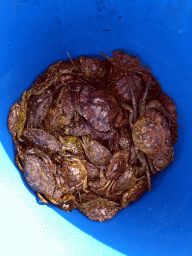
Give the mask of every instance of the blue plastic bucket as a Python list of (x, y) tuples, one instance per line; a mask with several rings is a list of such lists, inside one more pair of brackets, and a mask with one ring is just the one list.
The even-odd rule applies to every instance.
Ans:
[[(192, 110), (192, 72), (191, 68), (192, 52), (192, 1), (167, 0), (161, 1), (123, 0), (119, 1), (111, 0), (80, 1), (42, 0), (1, 0), (0, 5), (0, 103), (1, 109), (0, 128), (0, 164), (1, 222), (1, 255), (73, 255), (119, 255), (123, 254), (131, 256), (142, 255), (164, 256), (171, 255), (192, 255), (192, 223), (191, 219), (192, 205), (192, 151), (191, 147), (192, 143)], [(111, 220), (103, 223), (92, 222), (76, 210), (71, 213), (67, 213), (52, 206), (41, 205), (37, 202), (33, 192), (26, 187), (21, 175), (14, 164), (14, 154), (12, 138), (7, 128), (7, 118), (11, 106), (20, 99), (22, 92), (30, 87), (35, 78), (45, 71), (48, 66), (61, 59), (68, 60), (67, 51), (73, 59), (82, 55), (93, 56), (101, 56), (101, 50), (110, 57), (115, 49), (125, 50), (129, 54), (138, 56), (144, 65), (150, 66), (153, 74), (159, 80), (163, 90), (175, 101), (178, 113), (179, 135), (178, 141), (175, 145), (175, 162), (165, 170), (152, 177), (152, 192), (146, 192), (140, 200), (121, 211)]]

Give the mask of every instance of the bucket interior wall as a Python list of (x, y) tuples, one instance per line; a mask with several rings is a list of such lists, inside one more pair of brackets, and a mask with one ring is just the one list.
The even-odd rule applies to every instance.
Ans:
[[(112, 56), (112, 52), (117, 49), (122, 50), (129, 54), (138, 56), (144, 65), (149, 66), (155, 78), (159, 80), (163, 90), (173, 99), (177, 107), (179, 130), (179, 138), (175, 146), (175, 160), (166, 170), (159, 173), (152, 178), (152, 192), (146, 192), (140, 200), (122, 210), (110, 221), (102, 223), (92, 222), (76, 210), (71, 213), (66, 213), (51, 205), (55, 212), (55, 218), (64, 218), (76, 227), (97, 240), (121, 253), (132, 256), (139, 255), (191, 255), (192, 228), (191, 221), (192, 177), (191, 173), (192, 167), (191, 133), (192, 113), (192, 74), (191, 70), (192, 50), (192, 1), (138, 1), (129, 0), (113, 1), (99, 0), (91, 1), (31, 0), (32, 1), (22, 0), (9, 1), (1, 0), (0, 7), (0, 28), (1, 32), (0, 47), (0, 86), (1, 90), (0, 99), (1, 112), (0, 125), (0, 140), (4, 149), (10, 160), (14, 163), (14, 150), (12, 138), (7, 128), (7, 118), (11, 106), (20, 99), (23, 91), (28, 89), (37, 77), (50, 65), (60, 60), (69, 60), (67, 51), (73, 59), (83, 55), (101, 57), (101, 49), (107, 56)], [(20, 185), (25, 183), (22, 177), (17, 175), (15, 178)], [(17, 168), (13, 166), (11, 172), (13, 177), (19, 172)], [(30, 197), (35, 197), (34, 193), (30, 190)]]

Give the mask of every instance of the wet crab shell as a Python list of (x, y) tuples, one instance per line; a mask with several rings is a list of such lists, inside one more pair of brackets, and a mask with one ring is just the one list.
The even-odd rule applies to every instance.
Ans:
[(161, 171), (165, 169), (167, 167), (173, 162), (174, 158), (174, 149), (172, 146), (169, 151), (163, 158), (159, 159), (154, 159), (153, 164), (156, 170), (157, 171)]
[(49, 90), (44, 93), (39, 95), (31, 95), (31, 96), (28, 101), (27, 108), (27, 116), (26, 127), (29, 128), (38, 128), (41, 126), (42, 122), (48, 111), (52, 101), (52, 92)]
[(30, 90), (32, 94), (37, 95), (43, 94), (46, 90), (54, 84), (58, 78), (58, 68), (60, 64), (63, 61), (59, 61), (55, 63), (48, 68), (45, 73), (41, 74), (36, 80), (33, 85), (32, 85)]
[(113, 125), (114, 121), (116, 117), (119, 112), (119, 109), (118, 104), (114, 96), (109, 93), (108, 91), (99, 89), (99, 90), (89, 87), (84, 87), (80, 95), (80, 99), (79, 103), (80, 103), (81, 114), (84, 116), (88, 123), (90, 123), (93, 128), (99, 131), (109, 131)]
[(75, 111), (75, 106), (72, 101), (72, 97), (71, 93), (67, 87), (63, 92), (62, 95), (61, 99), (61, 103), (64, 113), (70, 118), (72, 118)]
[(61, 106), (60, 104), (56, 104), (56, 106), (52, 107), (50, 107), (44, 119), (44, 126), (46, 131), (50, 133), (53, 133), (58, 126), (60, 119), (62, 115), (62, 111)]
[(130, 86), (132, 87), (136, 100), (137, 103), (141, 97), (144, 91), (144, 87), (142, 87), (141, 80), (141, 79), (138, 75), (134, 74), (131, 74), (126, 76), (125, 73), (118, 70), (114, 70), (113, 73), (113, 75), (111, 81), (110, 81), (112, 88), (116, 89), (117, 93), (125, 100), (132, 102), (132, 96)]
[(73, 153), (74, 154), (80, 154), (84, 152), (84, 151), (81, 141), (78, 137), (74, 136), (67, 136), (61, 137), (60, 135), (60, 140), (62, 144), (66, 150)]
[(126, 54), (125, 52), (120, 50), (117, 50), (113, 52), (113, 57), (111, 58), (106, 55), (102, 53), (102, 55), (106, 57), (113, 65), (117, 67), (125, 70), (129, 70), (131, 66), (140, 66), (141, 63), (138, 57)]
[(106, 178), (110, 180), (117, 179), (118, 179), (125, 170), (127, 162), (129, 157), (129, 152), (127, 151), (125, 151), (121, 150), (123, 151), (118, 151), (114, 154), (110, 160), (110, 163), (106, 172)]
[(87, 175), (89, 179), (91, 179), (98, 178), (100, 174), (100, 172), (98, 168), (89, 162), (85, 160), (81, 162), (83, 163), (83, 164), (87, 170)]
[(24, 160), (24, 177), (27, 183), (32, 190), (38, 192), (42, 192), (46, 194), (51, 196), (53, 194), (55, 187), (55, 181), (53, 175), (46, 164), (44, 164), (42, 160), (38, 157), (34, 155), (25, 155)]
[(108, 201), (107, 199), (103, 198), (98, 198), (96, 199), (91, 201), (87, 203), (82, 204), (80, 207), (80, 211), (84, 213), (88, 218), (92, 220), (101, 222), (106, 221), (114, 217), (120, 209), (120, 208), (118, 204), (112, 201)]
[(106, 60), (104, 60), (97, 58), (88, 58), (84, 56), (81, 56), (79, 60), (80, 60), (81, 67), (81, 71), (89, 78), (96, 78), (94, 77), (103, 78), (105, 76), (106, 76), (107, 71), (106, 68)]
[(63, 164), (62, 168), (63, 174), (68, 185), (70, 191), (79, 190), (81, 190), (83, 186), (83, 183), (87, 176), (87, 171), (86, 169), (79, 159), (76, 159), (74, 158), (69, 161), (64, 161)]
[(137, 201), (143, 194), (145, 191), (147, 187), (147, 185), (146, 180), (141, 180), (139, 181), (129, 190), (123, 194), (122, 198), (122, 202), (121, 202), (124, 209), (129, 203)]
[(58, 141), (56, 140), (54, 136), (51, 135), (43, 130), (35, 128), (31, 128), (26, 130), (23, 132), (23, 137), (26, 141), (27, 142), (33, 146), (36, 146), (46, 151), (53, 152), (58, 152), (58, 153), (62, 151), (62, 144)]
[(14, 136), (16, 135), (17, 125), (17, 124), (19, 120), (19, 115), (20, 107), (21, 107), (19, 103), (15, 103), (11, 108), (9, 113), (8, 122), (8, 128), (11, 134)]
[(164, 107), (167, 111), (173, 123), (176, 123), (177, 121), (177, 115), (175, 103), (173, 101), (166, 93), (163, 93), (160, 99), (160, 101)]
[(163, 116), (158, 112), (152, 109), (145, 112), (144, 112), (135, 124), (134, 126), (132, 135), (134, 144), (137, 147), (143, 152), (147, 155), (152, 158), (157, 158), (159, 159), (163, 157), (167, 154), (170, 149), (171, 145), (171, 137), (168, 125), (164, 116)]
[(138, 57), (126, 54), (124, 51), (117, 50), (113, 52), (113, 56), (114, 60), (120, 64), (127, 65), (140, 65), (141, 63)]
[(129, 165), (126, 169), (126, 171), (121, 175), (117, 181), (115, 188), (115, 190), (120, 191), (124, 191), (129, 189), (134, 185), (137, 180), (137, 179), (134, 174), (134, 169), (130, 166)]
[(171, 98), (165, 93), (163, 93), (160, 99), (160, 101), (166, 110), (171, 120), (172, 125), (170, 126), (170, 130), (172, 138), (172, 142), (174, 145), (177, 141), (178, 137), (178, 133), (177, 116), (176, 108), (175, 104)]
[(74, 121), (72, 125), (67, 127), (66, 128), (64, 132), (67, 135), (77, 136), (90, 135), (92, 132), (92, 128), (87, 124), (86, 120), (82, 117), (77, 121)]
[(111, 154), (109, 150), (105, 147), (96, 141), (93, 140), (89, 141), (88, 139), (84, 139), (82, 144), (84, 148), (86, 156), (87, 156), (90, 162), (97, 166), (103, 166), (108, 165), (111, 157)]
[(64, 84), (69, 83), (75, 79), (76, 78), (75, 73), (79, 71), (80, 64), (79, 59), (75, 59), (74, 61), (73, 59), (73, 63), (70, 61), (61, 62), (59, 65), (58, 69), (59, 79), (60, 77), (60, 82)]

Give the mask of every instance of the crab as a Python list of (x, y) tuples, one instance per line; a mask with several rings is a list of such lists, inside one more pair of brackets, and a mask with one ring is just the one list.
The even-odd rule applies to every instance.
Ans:
[(97, 197), (99, 198), (87, 202), (82, 204), (78, 207), (80, 211), (84, 213), (88, 218), (92, 220), (101, 222), (109, 220), (114, 217), (121, 208), (119, 204), (115, 202), (107, 200), (107, 199), (101, 197)]
[(129, 103), (132, 102), (132, 89), (135, 97), (133, 104), (138, 104), (145, 90), (147, 84), (150, 79), (151, 85), (147, 96), (154, 98), (152, 99), (157, 99), (161, 94), (161, 87), (157, 80), (152, 76), (151, 72), (147, 66), (142, 66), (140, 61), (137, 57), (126, 54), (122, 51), (114, 51), (113, 54), (113, 58), (110, 58), (106, 55), (102, 53), (112, 64), (110, 69), (109, 80), (109, 88), (117, 94), (119, 99), (125, 101)]
[(63, 130), (63, 134), (67, 135), (76, 136), (81, 137), (79, 136), (89, 135), (91, 139), (95, 139), (98, 140), (99, 138), (102, 139), (100, 135), (92, 128), (82, 116), (80, 116), (79, 120), (73, 122), (66, 126)]
[(106, 173), (106, 179), (111, 180), (118, 179), (125, 170), (127, 162), (128, 162), (129, 157), (129, 153), (130, 152), (126, 151), (121, 150), (123, 151), (118, 151), (112, 156), (110, 160), (110, 164), (108, 166)]
[(141, 61), (135, 56), (129, 55), (125, 53), (126, 52), (119, 50), (117, 50), (113, 52), (113, 57), (111, 58), (106, 55), (105, 54), (101, 52), (102, 55), (106, 57), (107, 60), (111, 62), (111, 63), (114, 67), (118, 68), (127, 72), (134, 73), (141, 73), (144, 71), (148, 73), (150, 73), (149, 69), (147, 66), (143, 66), (141, 65)]
[(125, 151), (122, 150), (117, 152), (111, 157), (109, 165), (107, 166), (105, 171), (102, 167), (100, 170), (100, 178), (95, 180), (88, 183), (92, 191), (103, 196), (108, 197), (112, 194), (114, 193), (116, 185), (119, 179), (123, 174), (126, 170), (129, 157), (129, 152)]
[(8, 119), (8, 128), (13, 137), (18, 137), (16, 138), (20, 141), (23, 141), (21, 137), (26, 121), (27, 102), (29, 95), (25, 90), (22, 96), (22, 100), (14, 104), (11, 108)]
[(61, 95), (61, 103), (63, 111), (70, 119), (72, 118), (74, 114), (76, 109), (75, 110), (75, 106), (72, 100), (72, 98), (71, 91), (66, 87), (63, 91)]
[(84, 85), (79, 83), (74, 85), (72, 89), (73, 98), (76, 108), (80, 115), (84, 117), (94, 130), (101, 132), (106, 132), (111, 130), (113, 126), (119, 127), (117, 126), (121, 123), (122, 115), (121, 110), (116, 99), (109, 91), (101, 89), (97, 89), (93, 87), (89, 86), (82, 86)]
[(135, 202), (136, 201), (142, 196), (145, 191), (147, 187), (147, 183), (145, 179), (142, 179), (140, 180), (134, 184), (131, 188), (124, 193), (121, 199), (121, 203), (123, 208), (127, 207), (129, 203)]
[(141, 82), (141, 78), (138, 75), (134, 74), (127, 75), (127, 77), (126, 77), (124, 72), (119, 70), (120, 69), (116, 69), (113, 71), (113, 75), (110, 81), (110, 87), (115, 90), (120, 98), (121, 99), (130, 102), (132, 101), (131, 92), (129, 84), (131, 84), (136, 98), (137, 103), (139, 101), (144, 91), (144, 89)]
[(63, 162), (62, 167), (62, 171), (65, 178), (69, 186), (69, 191), (73, 192), (79, 190), (79, 191), (82, 190), (87, 193), (88, 191), (86, 190), (87, 186), (87, 171), (85, 167), (82, 162), (77, 158), (75, 157), (71, 158), (73, 157), (66, 159)]
[[(140, 102), (139, 111), (140, 109), (140, 117), (137, 119), (136, 111), (126, 104), (124, 102), (121, 107), (125, 107), (130, 112), (130, 116), (129, 120), (132, 131), (132, 135), (133, 141), (137, 155), (142, 165), (146, 167), (146, 171), (148, 182), (148, 190), (152, 189), (151, 188), (150, 176), (150, 168), (153, 175), (156, 171), (153, 162), (155, 160), (163, 160), (172, 148), (172, 144), (171, 135), (169, 128), (169, 124), (171, 121), (167, 112), (163, 105), (157, 100), (153, 100), (145, 104), (146, 102), (148, 91), (151, 84), (149, 80), (146, 89)], [(134, 102), (134, 94), (132, 89), (132, 97)], [(172, 162), (172, 159), (169, 160)], [(167, 162), (165, 165), (167, 166)]]
[(84, 153), (84, 148), (83, 148), (81, 140), (78, 137), (74, 136), (63, 136), (65, 137), (59, 136), (60, 142), (61, 142), (63, 147), (68, 151), (74, 154), (78, 155)]
[(19, 144), (15, 139), (16, 146), (17, 152), (17, 163), (19, 168), (22, 172), (27, 183), (30, 188), (35, 192), (42, 203), (48, 203), (49, 201), (60, 208), (66, 211), (70, 211), (76, 207), (77, 203), (75, 199), (70, 190), (70, 187), (62, 172), (62, 167), (60, 171), (57, 164), (51, 160), (49, 156), (42, 151), (36, 148), (30, 147), (25, 147)]
[(57, 89), (64, 85), (68, 84), (69, 83), (75, 79), (79, 74), (81, 72), (80, 67), (80, 63), (79, 59), (72, 60), (71, 58), (69, 59), (72, 61), (67, 61), (59, 63), (58, 72), (58, 74), (61, 84), (58, 84)]
[(21, 155), (21, 150), (19, 156), (22, 163), (23, 169), (23, 174), (27, 184), (37, 195), (40, 198), (41, 202), (46, 203), (46, 199), (56, 204), (60, 203), (58, 201), (63, 201), (61, 199), (66, 192), (68, 192), (68, 187), (65, 181), (62, 184), (60, 177), (57, 172), (57, 168), (55, 163), (53, 163), (51, 159), (43, 152), (35, 148), (29, 147), (23, 151)]
[(132, 166), (127, 165), (124, 172), (121, 174), (117, 180), (116, 184), (114, 188), (114, 190), (121, 193), (126, 191), (127, 190), (131, 189), (138, 181), (142, 180), (146, 180), (146, 178), (144, 175), (145, 170), (144, 167)]
[(107, 166), (109, 163), (111, 156), (111, 154), (109, 150), (105, 147), (99, 143), (97, 141), (93, 140), (90, 141), (88, 137), (84, 136), (82, 138), (82, 145), (85, 151), (85, 153), (88, 158), (90, 162), (97, 166)]
[(38, 128), (42, 127), (42, 124), (45, 117), (51, 105), (53, 97), (52, 91), (50, 90), (48, 90), (43, 93), (44, 94), (36, 95), (31, 95), (28, 100), (27, 103), (27, 113), (26, 128)]
[(106, 82), (108, 68), (107, 61), (99, 58), (88, 58), (84, 56), (81, 56), (79, 59), (80, 63), (80, 67), (83, 74), (85, 74), (86, 77), (90, 79), (94, 82), (96, 82), (100, 83), (104, 85), (104, 87), (107, 87)]
[(67, 136), (63, 137), (59, 135), (58, 134), (58, 139), (54, 136), (48, 133), (43, 130), (35, 128), (29, 128), (31, 129), (24, 130), (23, 135), (25, 142), (42, 150), (46, 152), (47, 153), (52, 154), (56, 153), (61, 155), (65, 155), (65, 151), (68, 151), (74, 154), (79, 155), (83, 154), (84, 150), (81, 141), (78, 137), (72, 136)]
[(59, 127), (62, 115), (62, 108), (61, 104), (57, 103), (56, 102), (55, 106), (50, 107), (48, 110), (46, 115), (44, 119), (44, 123), (45, 131), (49, 132), (49, 133), (53, 134), (55, 130)]
[(172, 139), (172, 144), (175, 144), (177, 142), (178, 136), (178, 130), (179, 126), (177, 124), (177, 115), (175, 103), (173, 101), (166, 93), (163, 93), (161, 96), (160, 101), (161, 103), (164, 107), (167, 112), (171, 121), (169, 127)]
[(47, 152), (54, 153), (59, 153), (64, 150), (62, 150), (62, 145), (55, 137), (48, 133), (43, 130), (35, 128), (30, 128), (23, 131), (23, 137), (25, 141), (33, 146), (35, 146)]
[(55, 183), (54, 174), (52, 174), (56, 171), (54, 169), (52, 170), (50, 166), (43, 159), (38, 156), (34, 154), (30, 154), (26, 152), (24, 154), (24, 161), (23, 165), (24, 171), (24, 177), (28, 185), (33, 191), (45, 194), (51, 196), (53, 195), (56, 184)]
[(43, 94), (46, 90), (52, 86), (55, 86), (56, 83), (59, 78), (59, 74), (58, 69), (62, 62), (61, 60), (56, 63), (55, 63), (48, 68), (45, 73), (44, 73), (39, 76), (31, 87), (29, 91), (32, 95), (38, 95)]
[(99, 178), (100, 176), (100, 172), (98, 168), (96, 166), (89, 162), (85, 160), (83, 160), (82, 163), (85, 167), (87, 170), (87, 175), (88, 179), (92, 179)]

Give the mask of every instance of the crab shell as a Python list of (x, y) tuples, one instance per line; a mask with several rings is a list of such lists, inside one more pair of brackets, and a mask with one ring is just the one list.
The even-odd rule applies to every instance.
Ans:
[(120, 208), (118, 204), (112, 201), (108, 201), (107, 199), (103, 198), (98, 198), (96, 199), (91, 201), (87, 203), (82, 204), (80, 210), (82, 212), (90, 219), (92, 220), (101, 222), (106, 221), (112, 218), (118, 212)]
[(29, 128), (39, 128), (41, 125), (46, 115), (49, 110), (52, 100), (52, 92), (49, 90), (48, 90), (42, 94), (38, 95), (31, 95), (27, 103), (27, 116), (26, 127)]
[(46, 151), (54, 153), (60, 153), (62, 150), (62, 145), (55, 137), (48, 133), (43, 130), (34, 128), (30, 128), (26, 130), (24, 130), (23, 135), (23, 137), (25, 141), (33, 146), (36, 146)]
[(54, 177), (52, 173), (46, 164), (38, 157), (34, 155), (25, 155), (24, 158), (24, 177), (29, 187), (34, 191), (38, 192), (42, 192), (48, 195), (52, 196), (53, 193), (55, 188), (55, 181)]
[(103, 78), (106, 74), (107, 73), (106, 66), (106, 60), (104, 60), (97, 58), (88, 58), (84, 56), (81, 56), (79, 60), (80, 60), (81, 68), (82, 72), (89, 78), (96, 78), (94, 77)]
[(110, 130), (113, 125), (118, 113), (119, 113), (119, 107), (117, 102), (114, 96), (110, 94), (111, 93), (106, 90), (98, 89), (97, 90), (91, 87), (84, 87), (80, 95), (80, 107), (82, 114), (90, 125), (95, 129), (99, 131), (103, 131), (105, 132)]
[(69, 161), (64, 161), (63, 164), (62, 169), (63, 167), (63, 174), (69, 186), (71, 192), (72, 191), (77, 190), (81, 190), (83, 186), (83, 183), (87, 176), (87, 171), (86, 169), (79, 159), (75, 158), (73, 158)]
[(127, 151), (125, 151), (121, 150), (123, 151), (118, 151), (114, 154), (110, 160), (110, 163), (106, 172), (106, 178), (110, 180), (117, 179), (118, 179), (125, 170), (127, 161), (128, 161), (129, 156), (129, 152)]
[(141, 180), (139, 181), (134, 185), (133, 186), (130, 190), (127, 191), (123, 194), (121, 202), (124, 209), (129, 203), (137, 201), (142, 195), (146, 189), (147, 185), (146, 184), (146, 180)]
[(151, 158), (156, 159), (160, 159), (164, 157), (168, 152), (170, 150), (171, 144), (171, 137), (168, 125), (164, 116), (163, 116), (158, 112), (152, 109), (148, 109), (147, 111), (143, 113), (134, 126), (132, 135), (135, 146)]
[(19, 120), (19, 115), (20, 107), (21, 107), (19, 103), (16, 103), (11, 107), (8, 119), (8, 128), (10, 132), (13, 136), (15, 136), (17, 131), (17, 124)]
[(169, 151), (163, 158), (159, 159), (154, 159), (153, 163), (156, 170), (159, 171), (163, 170), (167, 167), (173, 162), (174, 158), (174, 149), (172, 146)]
[(124, 72), (122, 72), (117, 69), (118, 70), (114, 70), (114, 74), (111, 80), (111, 83), (112, 87), (116, 89), (118, 93), (118, 95), (120, 95), (123, 100), (128, 100), (126, 101), (132, 102), (132, 96), (130, 86), (131, 85), (133, 89), (136, 100), (138, 102), (140, 98), (141, 98), (144, 91), (144, 87), (143, 89), (141, 82), (141, 78), (137, 75), (135, 74), (131, 74), (126, 77)]

